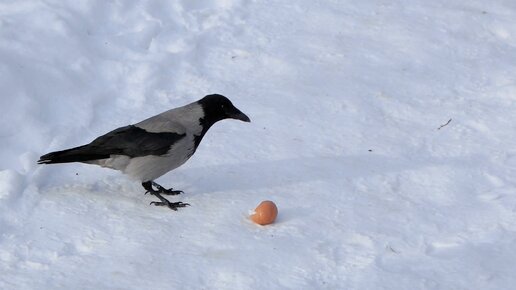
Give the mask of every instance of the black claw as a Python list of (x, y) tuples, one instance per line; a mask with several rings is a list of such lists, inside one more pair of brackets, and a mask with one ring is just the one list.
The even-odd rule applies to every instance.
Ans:
[[(172, 188), (166, 189), (160, 185), (155, 182), (152, 181), (142, 182), (143, 187), (147, 190), (145, 194), (149, 193), (154, 194), (174, 195), (178, 195), (184, 193), (183, 191), (179, 190), (175, 190)], [(156, 189), (153, 188), (154, 185)]]
[(156, 202), (154, 201), (150, 203), (150, 205), (161, 206), (166, 206), (171, 209), (175, 211), (177, 211), (178, 208), (183, 207), (190, 206), (190, 204), (181, 202), (172, 202), (174, 203), (168, 202)]
[(169, 188), (171, 189), (164, 189), (161, 191), (160, 189), (159, 193), (167, 195), (178, 195), (185, 192), (181, 191), (182, 190), (173, 190), (173, 188)]

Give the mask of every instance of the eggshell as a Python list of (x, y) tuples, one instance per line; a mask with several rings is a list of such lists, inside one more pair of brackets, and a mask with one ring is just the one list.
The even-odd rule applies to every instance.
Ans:
[(267, 200), (266, 201), (262, 201), (256, 208), (254, 214), (250, 216), (251, 220), (256, 223), (262, 225), (267, 225), (273, 223), (277, 217), (278, 211), (277, 207), (274, 202)]

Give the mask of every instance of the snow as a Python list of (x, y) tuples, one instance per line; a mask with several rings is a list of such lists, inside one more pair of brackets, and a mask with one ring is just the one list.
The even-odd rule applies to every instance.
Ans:
[[(514, 289), (516, 285), (516, 145), (514, 116), (516, 101), (516, 3), (508, 0), (484, 1), (381, 1), (247, 1), (243, 0), (149, 1), (24, 1), (0, 1), (0, 108), (2, 150), (0, 156), (0, 289)], [(177, 212), (148, 205), (155, 198), (143, 195), (143, 187), (118, 172), (86, 164), (36, 165), (37, 158), (44, 153), (87, 143), (103, 133), (193, 101), (213, 92), (227, 95), (239, 109), (251, 117), (252, 124), (226, 120), (212, 127), (195, 155), (184, 166), (160, 178), (158, 182), (187, 192), (171, 201), (181, 200), (192, 205)], [(261, 200), (274, 200), (280, 209), (276, 224), (257, 227), (247, 216)]]

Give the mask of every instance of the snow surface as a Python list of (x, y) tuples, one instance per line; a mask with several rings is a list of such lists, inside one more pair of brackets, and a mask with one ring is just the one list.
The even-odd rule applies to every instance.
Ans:
[[(284, 1), (202, 0), (162, 1), (64, 1), (0, 1), (0, 139), (0, 289), (516, 289), (516, 114), (516, 2), (512, 0)], [(143, 195), (141, 185), (114, 171), (84, 164), (45, 166), (35, 164), (40, 154), (83, 144), (108, 131), (198, 99), (209, 93), (223, 93), (252, 118), (252, 123), (221, 121), (210, 130), (194, 157), (185, 166), (160, 178), (158, 182), (187, 192), (176, 199), (193, 205), (177, 212), (148, 205), (155, 198)], [(280, 211), (277, 223), (262, 228), (249, 221), (248, 213), (265, 198), (275, 201)]]

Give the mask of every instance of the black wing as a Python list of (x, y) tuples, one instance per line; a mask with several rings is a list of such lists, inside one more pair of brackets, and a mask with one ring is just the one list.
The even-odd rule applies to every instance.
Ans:
[(133, 125), (129, 125), (114, 130), (104, 135), (97, 138), (89, 144), (82, 146), (66, 150), (49, 153), (40, 157), (39, 164), (75, 162), (81, 162), (108, 158), (112, 155), (125, 155), (130, 157), (134, 157), (150, 155), (162, 155), (166, 154), (172, 145), (186, 136), (186, 134), (168, 133), (169, 132), (157, 133), (149, 132)]

